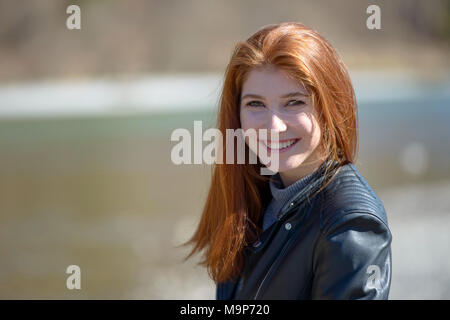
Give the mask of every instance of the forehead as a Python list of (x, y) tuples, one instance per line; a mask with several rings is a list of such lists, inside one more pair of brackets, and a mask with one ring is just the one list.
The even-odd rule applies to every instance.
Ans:
[(241, 92), (241, 97), (246, 94), (253, 94), (265, 96), (272, 96), (276, 97), (293, 92), (298, 92), (307, 95), (308, 91), (301, 82), (291, 78), (284, 70), (274, 67), (262, 67), (260, 68), (256, 68), (251, 70), (243, 84)]

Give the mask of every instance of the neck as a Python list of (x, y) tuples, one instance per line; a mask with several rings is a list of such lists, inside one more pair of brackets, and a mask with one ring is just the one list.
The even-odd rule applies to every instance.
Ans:
[(310, 157), (305, 160), (303, 164), (293, 169), (284, 172), (280, 172), (279, 174), (284, 186), (287, 187), (291, 185), (297, 181), (312, 173), (318, 169), (322, 165), (325, 160), (325, 157), (315, 157), (314, 161)]

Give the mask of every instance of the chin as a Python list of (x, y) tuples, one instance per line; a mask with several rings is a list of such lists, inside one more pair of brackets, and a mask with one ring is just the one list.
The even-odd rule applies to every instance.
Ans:
[(302, 165), (300, 164), (296, 166), (290, 165), (285, 165), (281, 164), (280, 163), (278, 172), (281, 173), (288, 172), (292, 170), (296, 169)]
[(279, 168), (280, 168), (279, 172), (283, 172), (291, 170), (298, 168), (303, 165), (305, 161), (308, 157), (310, 155), (301, 154), (293, 156), (290, 156), (289, 159), (283, 160), (285, 159), (279, 159)]
[(301, 159), (291, 159), (287, 160), (279, 159), (278, 168), (279, 169), (273, 172), (278, 173), (288, 172), (292, 170), (294, 170), (300, 167), (304, 162), (304, 157), (301, 157)]
[(280, 164), (278, 172), (281, 173), (290, 171), (298, 167), (299, 166), (295, 167), (287, 165), (282, 165)]

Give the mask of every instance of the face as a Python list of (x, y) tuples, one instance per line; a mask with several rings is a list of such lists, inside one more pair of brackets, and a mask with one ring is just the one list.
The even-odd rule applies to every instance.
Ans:
[[(278, 152), (279, 166), (279, 172), (285, 186), (289, 185), (312, 172), (319, 167), (323, 160), (323, 156), (319, 147), (321, 132), (317, 117), (317, 113), (312, 103), (310, 92), (299, 82), (289, 78), (284, 71), (272, 66), (252, 69), (243, 85), (240, 100), (240, 117), (242, 130), (255, 129), (258, 134), (258, 148), (266, 148), (269, 157)], [(279, 133), (279, 143), (270, 140), (270, 134), (273, 130)], [(259, 134), (259, 129), (267, 129), (267, 139)], [(259, 156), (258, 150), (251, 150)], [(247, 145), (252, 148), (252, 144)]]

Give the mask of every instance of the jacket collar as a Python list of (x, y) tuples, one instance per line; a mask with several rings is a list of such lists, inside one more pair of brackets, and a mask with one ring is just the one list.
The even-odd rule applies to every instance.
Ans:
[[(256, 253), (263, 249), (274, 232), (274, 231), (278, 229), (277, 225), (281, 223), (292, 213), (297, 212), (300, 206), (304, 204), (305, 200), (312, 196), (326, 181), (340, 166), (339, 162), (332, 160), (326, 160), (313, 174), (307, 186), (303, 188), (296, 194), (282, 207), (277, 216), (277, 221), (271, 225), (268, 229), (261, 233), (257, 240), (252, 244), (244, 247), (246, 249)], [(331, 165), (330, 169), (325, 176), (326, 168)]]
[[(333, 175), (334, 171), (339, 168), (339, 162), (332, 159), (323, 162), (321, 166), (313, 173), (311, 178), (308, 184), (305, 188), (301, 189), (299, 193), (296, 194), (282, 207), (277, 216), (277, 219), (280, 220), (284, 218), (288, 213), (295, 211), (302, 205), (305, 200), (319, 190), (321, 186), (325, 183), (328, 178)], [(325, 176), (326, 167), (331, 166), (330, 170), (329, 170)]]

